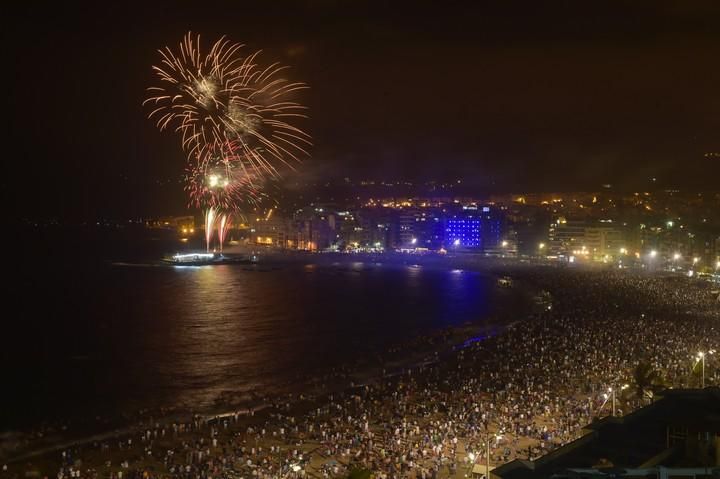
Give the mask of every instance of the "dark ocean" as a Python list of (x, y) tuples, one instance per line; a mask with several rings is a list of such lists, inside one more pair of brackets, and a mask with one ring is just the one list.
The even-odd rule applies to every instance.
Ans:
[(404, 261), (354, 261), (349, 257), (308, 256), (287, 260), (262, 257), (257, 265), (178, 267), (158, 264), (161, 255), (183, 247), (171, 233), (91, 227), (74, 229), (42, 228), (33, 231), (27, 253), (12, 259), (5, 287), (2, 344), (2, 408), (0, 430), (26, 428), (48, 421), (97, 415), (110, 416), (145, 408), (171, 406), (198, 412), (226, 399), (285, 391), (301, 379), (357, 360), (419, 335), (472, 322), (495, 331), (522, 312), (521, 292), (498, 288), (495, 279), (488, 274)]

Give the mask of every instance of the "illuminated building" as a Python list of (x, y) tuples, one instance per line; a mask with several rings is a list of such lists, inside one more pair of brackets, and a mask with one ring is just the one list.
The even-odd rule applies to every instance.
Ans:
[(592, 226), (585, 229), (586, 246), (590, 253), (593, 260), (598, 261), (603, 261), (616, 256), (624, 246), (625, 242), (622, 232), (616, 228), (609, 225), (605, 226)]
[(445, 226), (443, 220), (444, 217), (441, 210), (429, 208), (415, 218), (415, 225), (414, 229), (417, 235), (418, 242), (418, 246), (433, 250), (437, 250), (443, 246), (443, 241), (445, 237)]
[(445, 225), (445, 243), (446, 247), (456, 247), (471, 249), (491, 249), (497, 247), (501, 242), (501, 221), (496, 211), (491, 211), (490, 207), (485, 206), (479, 210), (475, 207), (465, 208), (462, 214), (446, 219)]
[(613, 258), (619, 254), (621, 249), (627, 247), (623, 232), (611, 222), (593, 222), (570, 220), (561, 217), (550, 224), (548, 235), (549, 251), (550, 255), (567, 256), (597, 261), (606, 261)]
[(415, 219), (417, 212), (410, 210), (402, 210), (398, 217), (398, 241), (397, 246), (402, 247), (406, 247), (412, 243), (413, 238), (416, 238), (415, 225)]
[(253, 242), (259, 245), (271, 246), (279, 248), (285, 248), (289, 247), (289, 242), (292, 238), (290, 236), (290, 221), (280, 215), (271, 215), (273, 216), (262, 218), (258, 218), (252, 223), (253, 231)]
[(195, 229), (195, 220), (194, 216), (170, 216), (168, 217), (163, 217), (152, 220), (148, 220), (144, 223), (147, 228), (158, 229), (164, 229), (177, 230), (177, 231), (185, 234), (194, 233)]
[(294, 216), (294, 225), (295, 223), (293, 244), (295, 244), (297, 249), (312, 251), (321, 251), (330, 248), (337, 238), (336, 227), (335, 214), (326, 206), (317, 205), (308, 207), (298, 210)]
[(548, 234), (549, 254), (554, 255), (573, 255), (578, 256), (572, 252), (578, 250), (587, 249), (585, 234), (587, 223), (584, 221), (568, 221), (565, 217), (560, 217), (550, 224)]
[(481, 234), (482, 222), (480, 218), (466, 217), (448, 219), (446, 223), (446, 244), (458, 246), (465, 248), (478, 248), (482, 246)]

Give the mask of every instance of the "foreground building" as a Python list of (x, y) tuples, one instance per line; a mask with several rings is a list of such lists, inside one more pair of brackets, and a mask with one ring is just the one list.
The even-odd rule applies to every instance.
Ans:
[(582, 437), (534, 461), (516, 460), (491, 470), (491, 477), (501, 479), (543, 479), (625, 477), (650, 478), (720, 478), (720, 388), (715, 387), (702, 390), (667, 390), (659, 400), (624, 417), (608, 417), (587, 426)]

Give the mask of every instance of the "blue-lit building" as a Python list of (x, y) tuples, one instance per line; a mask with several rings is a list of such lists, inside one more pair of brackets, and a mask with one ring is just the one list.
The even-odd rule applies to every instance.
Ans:
[(489, 207), (485, 206), (480, 209), (474, 207), (464, 208), (463, 212), (446, 219), (445, 225), (445, 242), (447, 248), (462, 248), (483, 250), (494, 248), (501, 242), (502, 226), (501, 217)]
[(465, 248), (480, 248), (482, 245), (481, 231), (482, 227), (482, 223), (481, 219), (468, 216), (449, 218), (446, 222), (446, 243), (450, 246), (459, 246)]

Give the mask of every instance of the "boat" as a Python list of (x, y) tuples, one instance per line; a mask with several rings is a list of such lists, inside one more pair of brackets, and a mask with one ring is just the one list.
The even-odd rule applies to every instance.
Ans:
[(497, 280), (498, 285), (502, 287), (508, 288), (513, 286), (512, 278), (508, 276), (503, 276)]
[(233, 264), (252, 264), (256, 263), (258, 259), (256, 255), (250, 257), (246, 257), (233, 255), (231, 256), (213, 252), (214, 253), (194, 253), (176, 254), (170, 257), (163, 258), (164, 262), (179, 266), (199, 266), (210, 265)]

